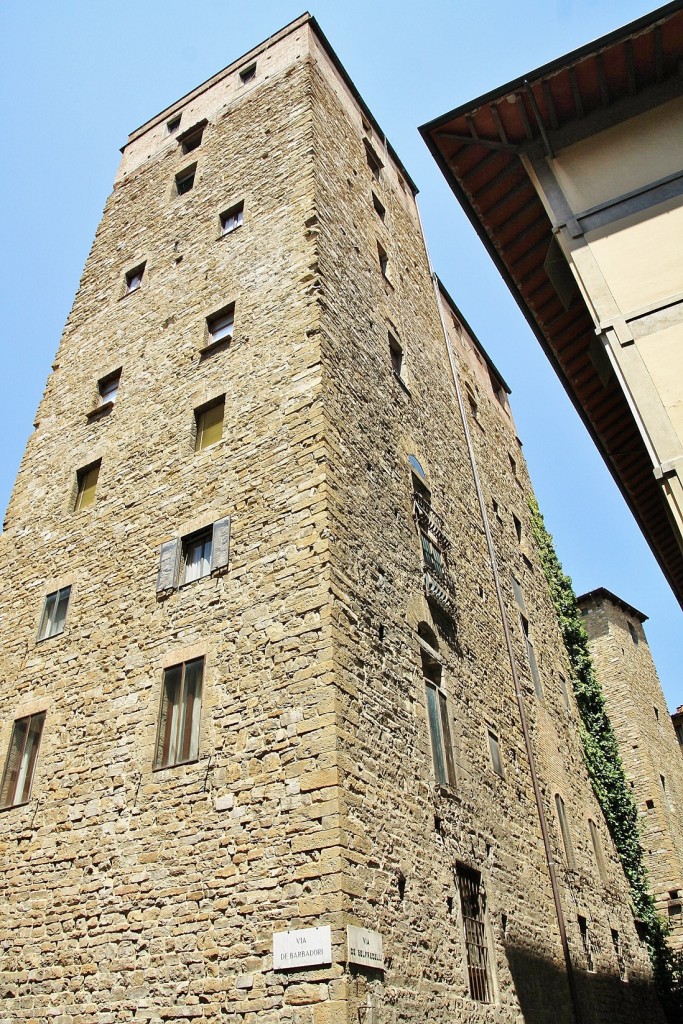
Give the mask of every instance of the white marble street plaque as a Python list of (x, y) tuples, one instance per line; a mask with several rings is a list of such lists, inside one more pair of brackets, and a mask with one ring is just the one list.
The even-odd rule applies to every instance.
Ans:
[(273, 970), (294, 969), (319, 964), (331, 964), (332, 960), (331, 945), (331, 930), (329, 925), (314, 928), (273, 932)]
[(372, 930), (347, 924), (348, 962), (359, 964), (377, 969), (384, 970), (383, 944), (381, 933)]

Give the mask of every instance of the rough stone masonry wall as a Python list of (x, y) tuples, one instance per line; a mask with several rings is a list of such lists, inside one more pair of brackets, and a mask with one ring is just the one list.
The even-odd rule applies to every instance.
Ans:
[[(632, 786), (640, 817), (645, 861), (659, 912), (672, 928), (670, 942), (676, 950), (683, 949), (683, 922), (681, 912), (683, 893), (683, 762), (642, 624), (638, 617), (607, 597), (587, 597), (581, 603), (592, 656), (618, 742), (627, 777)], [(635, 635), (630, 634), (629, 623)]]
[[(212, 116), (198, 151), (196, 187), (184, 196), (174, 195), (174, 174), (189, 161), (175, 144), (161, 148), (117, 185), (106, 206), (20, 471), (1, 543), (1, 750), (5, 756), (14, 719), (31, 711), (48, 711), (30, 801), (0, 813), (3, 895), (0, 912), (1, 1020), (87, 1024), (129, 1021), (310, 1021), (297, 985), (271, 971), (272, 929), (334, 920), (341, 865), (337, 846), (335, 733), (328, 600), (325, 468), (316, 301), (309, 288), (313, 245), (305, 226), (314, 205), (309, 72), (303, 60), (265, 82), (258, 79), (230, 107)], [(153, 756), (163, 668), (198, 654), (206, 657), (198, 763), (154, 772)], [(199, 580), (158, 600), (155, 585), (160, 544), (228, 514), (233, 516), (229, 573)], [(223, 440), (209, 449), (193, 452), (193, 408), (219, 394), (226, 394)], [(45, 594), (68, 582), (73, 588), (64, 634), (36, 643), (37, 623)], [(207, 314), (235, 301), (235, 338), (229, 346), (200, 359)], [(102, 458), (95, 505), (79, 513), (72, 512), (75, 470)], [(122, 365), (119, 395), (110, 414), (89, 422), (99, 378)], [(243, 199), (244, 224), (219, 239), (219, 213)], [(146, 259), (140, 290), (123, 298), (124, 273)]]
[[(493, 1011), (469, 999), (454, 869), (459, 859), (481, 871), (487, 889), (489, 946), (494, 955), (495, 1019), (518, 1019), (520, 1009), (531, 1019), (571, 1020), (547, 872), (478, 507), (414, 203), (377, 137), (341, 90), (329, 90), (331, 73), (321, 58), (316, 90), (316, 144), (325, 398), (331, 432), (329, 473), (336, 665), (344, 707), (340, 763), (347, 806), (345, 904), (352, 922), (381, 931), (389, 964), (385, 979), (350, 970), (348, 1018), (371, 1013), (376, 1021), (486, 1020)], [(496, 532), (511, 623), (515, 619), (507, 570), (514, 565), (526, 586), (539, 657), (550, 691), (543, 706), (535, 706), (527, 670), (525, 689), (557, 864), (563, 863), (552, 798), (560, 790), (574, 820), (578, 870), (560, 871), (573, 959), (585, 978), (581, 993), (587, 1020), (635, 1020), (659, 1014), (638, 982), (648, 976), (647, 959), (637, 939), (629, 909), (627, 887), (586, 776), (575, 716), (564, 709), (557, 677), (570, 674), (538, 560), (529, 540), (529, 578), (525, 577), (510, 513), (517, 510), (530, 537), (525, 496), (529, 483), (512, 427), (490, 393), (482, 398), (483, 433), (474, 443), (484, 464), (489, 504), (496, 495), (508, 528)], [(452, 543), (451, 568), (458, 590), (455, 637), (439, 637), (457, 761), (457, 786), (440, 792), (434, 784), (416, 631), (419, 620), (435, 624), (421, 593), (421, 550), (413, 519), (408, 454), (416, 455), (429, 476), (434, 506), (445, 518)], [(599, 883), (587, 831), (588, 816), (598, 822), (608, 863), (606, 884)], [(598, 976), (586, 974), (576, 913), (589, 917)], [(499, 733), (506, 770), (502, 781), (492, 770), (487, 747), (487, 722)], [(387, 330), (397, 335), (404, 349), (404, 388), (394, 376), (389, 357)], [(633, 984), (620, 982), (609, 927), (619, 928)], [(364, 138), (386, 160), (377, 183), (367, 164)], [(387, 252), (390, 284), (382, 278), (376, 242)], [(522, 639), (516, 628), (516, 657), (524, 676)], [(514, 452), (520, 480), (512, 479), (507, 451)], [(387, 210), (383, 221), (374, 209), (372, 191)]]

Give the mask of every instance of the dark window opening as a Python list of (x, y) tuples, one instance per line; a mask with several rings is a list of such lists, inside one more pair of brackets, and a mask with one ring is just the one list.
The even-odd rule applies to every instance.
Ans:
[(194, 186), (196, 171), (196, 164), (191, 167), (184, 170), (178, 173), (175, 178), (176, 191), (179, 196), (188, 193)]
[(456, 866), (456, 879), (459, 891), (462, 920), (465, 941), (469, 988), (471, 997), (479, 1002), (488, 1003), (492, 1000), (488, 945), (486, 935), (486, 906), (485, 895), (481, 882), (481, 873), (462, 864)]
[(373, 205), (376, 212), (380, 219), (384, 222), (386, 215), (386, 210), (384, 206), (373, 191), (372, 196)]
[(256, 75), (256, 70), (257, 64), (255, 62), (250, 65), (239, 72), (239, 76), (241, 84), (245, 84), (250, 81), (254, 79)]

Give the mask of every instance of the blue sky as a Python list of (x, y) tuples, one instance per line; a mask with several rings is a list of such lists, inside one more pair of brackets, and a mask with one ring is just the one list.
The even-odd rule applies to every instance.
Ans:
[[(420, 206), (432, 259), (440, 276), (511, 387), (513, 410), (538, 498), (565, 568), (579, 593), (603, 585), (650, 616), (645, 627), (670, 707), (683, 703), (677, 652), (682, 613), (600, 457), (512, 299), (421, 140), (416, 126), (651, 10), (633, 0), (453, 0), (424, 0), (420, 3), (321, 0), (309, 7), (420, 189)], [(0, 223), (4, 240), (0, 295), (3, 319), (0, 385), (0, 424), (4, 441), (0, 465), (0, 509), (5, 509), (37, 407), (118, 162), (120, 148), (131, 130), (303, 12), (303, 5), (286, 1), (142, 0), (134, 6), (99, 0), (0, 0), (0, 91), (5, 127)]]

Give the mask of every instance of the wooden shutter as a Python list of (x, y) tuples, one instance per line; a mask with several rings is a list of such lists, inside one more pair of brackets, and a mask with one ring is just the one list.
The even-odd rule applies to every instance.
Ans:
[(211, 556), (211, 572), (218, 570), (227, 568), (229, 561), (230, 538), (231, 530), (231, 517), (227, 516), (213, 523), (212, 549)]
[(180, 539), (176, 539), (165, 543), (161, 546), (159, 565), (156, 588), (157, 593), (172, 589), (176, 586), (181, 549), (181, 543)]

